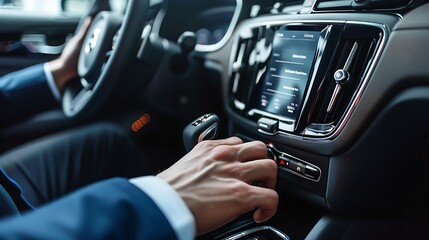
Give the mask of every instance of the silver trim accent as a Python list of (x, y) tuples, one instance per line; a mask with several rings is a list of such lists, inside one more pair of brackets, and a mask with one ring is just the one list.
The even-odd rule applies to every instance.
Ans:
[(232, 91), (233, 93), (237, 93), (238, 86), (240, 78), (240, 76), (239, 72), (236, 72), (236, 74), (234, 78), (233, 86)]
[(284, 240), (289, 240), (289, 238), (286, 234), (275, 228), (270, 226), (260, 226), (251, 229), (245, 230), (241, 232), (225, 238), (222, 240), (236, 240), (247, 236), (251, 234), (255, 233), (259, 231), (270, 231), (274, 233), (278, 236)]
[(261, 8), (261, 6), (259, 5), (252, 5), (249, 16), (252, 18), (256, 17), (258, 14)]
[(240, 71), (243, 67), (244, 66), (243, 59), (246, 46), (245, 43), (242, 43), (236, 60), (232, 65), (233, 70), (236, 74), (233, 85), (233, 93), (236, 93), (240, 79)]
[[(217, 129), (218, 125), (217, 123), (214, 123), (200, 134), (197, 141), (198, 143), (204, 140), (211, 140), (215, 137), (217, 133)], [(213, 137), (209, 139), (205, 139), (205, 136), (210, 133), (212, 132), (210, 131), (214, 131), (213, 136)], [(210, 117), (206, 119), (206, 121), (212, 118), (214, 116), (210, 116)]]
[(259, 132), (265, 135), (272, 136), (274, 136), (278, 133), (277, 132), (271, 133), (258, 128), (258, 132)]
[(240, 14), (241, 14), (242, 6), (243, 5), (242, 0), (236, 0), (236, 8), (234, 13), (227, 31), (223, 37), (220, 41), (214, 44), (210, 45), (205, 45), (197, 44), (195, 47), (195, 51), (200, 52), (211, 52), (216, 51), (223, 47), (226, 44), (233, 34), (236, 26), (238, 22)]
[(253, 114), (258, 114), (263, 115), (267, 117), (275, 119), (280, 121), (287, 122), (291, 125), (295, 123), (295, 121), (291, 119), (284, 117), (279, 116), (268, 112), (257, 109), (252, 109), (247, 113), (251, 116), (255, 115)]
[(141, 39), (143, 39), (147, 38), (150, 34), (152, 30), (152, 26), (149, 24), (147, 25), (143, 28), (143, 30), (141, 35)]
[(246, 106), (246, 105), (238, 100), (235, 99), (234, 101), (234, 105), (237, 109), (242, 110), (244, 110)]
[[(279, 169), (284, 170), (297, 176), (314, 182), (318, 182), (320, 181), (320, 177), (321, 175), (319, 177), (317, 180), (309, 177), (304, 174), (301, 174), (294, 171), (285, 167), (279, 167)], [(311, 166), (309, 166), (313, 168), (315, 167)], [(321, 170), (320, 173), (321, 174)]]
[(233, 63), (233, 69), (235, 72), (239, 72), (243, 66), (243, 59), (246, 45), (244, 44), (246, 43), (242, 43), (240, 47), (240, 49), (237, 57), (236, 62)]
[(350, 69), (350, 66), (354, 59), (355, 58), (357, 49), (359, 46), (358, 42), (355, 42), (347, 59), (344, 65), (343, 69), (347, 71), (351, 70)]
[(149, 0), (149, 5), (152, 6), (159, 4), (163, 2), (163, 0)]
[(339, 83), (340, 84), (346, 82), (348, 79), (349, 81), (349, 74), (346, 70), (342, 69), (338, 69), (334, 74), (334, 78), (335, 82)]
[[(67, 40), (62, 44), (57, 46), (52, 46), (47, 43), (46, 35), (42, 34), (23, 34), (20, 41), (22, 45), (24, 45), (27, 50), (33, 53), (39, 53), (43, 54), (56, 55), (61, 53), (66, 45), (69, 39), (65, 39)], [(8, 52), (6, 51), (1, 51), (4, 52)]]
[[(238, 32), (248, 29), (270, 25), (282, 25), (294, 23), (297, 24), (344, 24), (363, 25), (367, 26), (378, 27), (382, 32), (381, 40), (377, 44), (375, 53), (373, 58), (369, 60), (361, 85), (360, 85), (354, 98), (352, 99), (350, 107), (349, 106), (338, 125), (335, 131), (328, 134), (321, 134), (316, 137), (309, 134), (305, 135), (296, 135), (286, 132), (278, 132), (283, 135), (304, 141), (311, 142), (329, 142), (336, 138), (342, 131), (349, 120), (359, 101), (368, 83), (369, 79), (372, 75), (377, 64), (386, 45), (390, 33), (390, 29), (385, 24), (379, 23), (359, 21), (337, 20), (269, 20), (261, 22), (252, 22), (242, 26)], [(240, 37), (238, 33), (235, 37), (232, 53), (236, 52), (236, 46)], [(231, 62), (230, 60), (229, 69), (229, 76), (231, 76)], [(309, 129), (304, 129), (303, 134), (307, 131), (312, 131)]]
[(338, 99), (340, 91), (341, 91), (342, 87), (342, 85), (338, 83), (337, 83), (335, 87), (334, 91), (332, 95), (328, 106), (326, 111), (327, 113), (331, 113)]

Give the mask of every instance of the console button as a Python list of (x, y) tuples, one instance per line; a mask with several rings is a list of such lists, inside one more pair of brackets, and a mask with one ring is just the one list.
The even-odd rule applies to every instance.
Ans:
[(289, 167), (289, 161), (291, 161), (287, 158), (283, 156), (281, 156), (280, 155), (279, 160), (278, 162), (279, 166), (284, 167)]
[(305, 174), (305, 170), (306, 166), (302, 163), (295, 160), (292, 160), (292, 158), (289, 162), (289, 169), (290, 169), (296, 172), (303, 174)]
[(305, 167), (305, 175), (315, 180), (318, 180), (320, 177), (320, 171), (317, 169), (311, 166), (307, 165)]
[(259, 129), (266, 132), (270, 133), (274, 133), (277, 131), (278, 127), (278, 121), (276, 120), (271, 119), (263, 117), (264, 118), (260, 118), (257, 123), (258, 129)]
[(280, 151), (275, 148), (271, 142), (267, 144), (267, 157), (274, 160), (277, 164), (279, 170), (292, 172), (301, 177), (318, 182), (320, 180), (321, 172), (320, 168), (316, 166), (299, 159), (287, 154)]

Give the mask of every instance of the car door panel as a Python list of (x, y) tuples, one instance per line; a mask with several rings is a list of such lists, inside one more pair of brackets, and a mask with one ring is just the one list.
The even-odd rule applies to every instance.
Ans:
[(0, 75), (35, 64), (45, 62), (53, 59), (60, 54), (66, 42), (73, 34), (80, 18), (76, 16), (71, 17), (66, 15), (56, 17), (31, 14), (17, 11), (1, 10), (0, 15)]

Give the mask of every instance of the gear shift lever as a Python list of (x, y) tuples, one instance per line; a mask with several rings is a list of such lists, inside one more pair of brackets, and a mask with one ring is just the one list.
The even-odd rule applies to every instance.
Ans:
[(188, 152), (196, 145), (200, 142), (206, 140), (210, 140), (216, 138), (217, 134), (218, 134), (219, 118), (216, 114), (209, 113), (202, 116), (196, 119), (192, 122), (184, 129), (183, 134), (183, 140), (186, 152)]

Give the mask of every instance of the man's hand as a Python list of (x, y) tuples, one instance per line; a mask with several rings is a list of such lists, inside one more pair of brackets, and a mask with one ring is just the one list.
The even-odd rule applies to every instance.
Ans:
[(273, 216), (277, 210), (278, 196), (274, 189), (276, 183), (277, 167), (275, 162), (266, 158), (267, 152), (266, 145), (259, 141), (244, 143), (237, 137), (222, 140), (204, 141), (200, 143), (189, 153), (171, 167), (157, 175), (172, 186), (184, 200), (196, 219), (197, 230), (199, 234), (212, 230), (235, 218), (241, 214), (256, 209), (253, 217), (256, 222), (264, 222)]
[(78, 33), (68, 42), (63, 51), (60, 57), (48, 63), (48, 67), (52, 74), (59, 90), (62, 91), (67, 83), (78, 76), (77, 69), (77, 65), (79, 57), (80, 50), (86, 33), (91, 22), (91, 18), (89, 16), (85, 21)]

